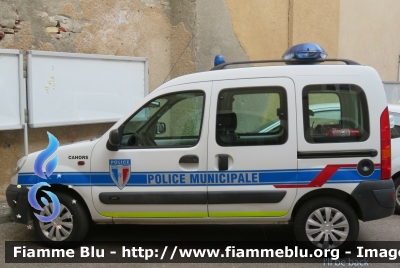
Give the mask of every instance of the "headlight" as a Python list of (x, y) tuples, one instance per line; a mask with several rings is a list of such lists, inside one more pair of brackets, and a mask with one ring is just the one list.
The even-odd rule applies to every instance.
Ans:
[(23, 156), (25, 157), (20, 158), (17, 162), (13, 170), (13, 174), (12, 176), (16, 175), (21, 169), (25, 163), (27, 158), (27, 156)]

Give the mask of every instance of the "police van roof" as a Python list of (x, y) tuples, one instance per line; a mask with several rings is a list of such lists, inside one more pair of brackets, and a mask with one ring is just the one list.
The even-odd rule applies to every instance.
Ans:
[(211, 70), (219, 70), (223, 69), (227, 66), (234, 65), (253, 64), (268, 63), (284, 63), (288, 65), (299, 65), (314, 64), (326, 62), (342, 62), (346, 64), (347, 65), (360, 65), (360, 64), (354, 61), (346, 59), (304, 59), (300, 60), (298, 59), (292, 60), (294, 59), (290, 60), (268, 60), (250, 61), (232, 62), (219, 64), (212, 68)]
[(152, 92), (168, 88), (172, 86), (179, 85), (202, 82), (228, 80), (239, 79), (283, 77), (287, 77), (291, 78), (299, 76), (345, 76), (357, 76), (368, 73), (372, 75), (377, 75), (377, 72), (372, 68), (368, 66), (358, 65), (328, 64), (318, 64), (306, 65), (300, 64), (302, 65), (290, 65), (258, 66), (246, 68), (240, 68), (226, 69), (202, 72), (185, 75), (175, 78), (165, 83)]

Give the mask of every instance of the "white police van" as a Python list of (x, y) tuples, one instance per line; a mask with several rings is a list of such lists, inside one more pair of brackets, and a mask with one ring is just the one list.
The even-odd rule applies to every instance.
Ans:
[[(339, 247), (357, 239), (359, 228), (358, 220), (367, 221), (388, 217), (393, 214), (395, 206), (394, 186), (391, 177), (391, 151), (389, 118), (386, 99), (381, 79), (374, 69), (348, 60), (326, 59), (327, 53), (317, 45), (308, 43), (296, 46), (286, 52), (282, 60), (217, 64), (211, 71), (192, 74), (174, 79), (157, 88), (99, 139), (58, 147), (58, 164), (51, 176), (41, 178), (34, 173), (34, 164), (40, 152), (30, 154), (19, 161), (7, 192), (7, 198), (17, 222), (25, 223), (32, 218), (38, 236), (45, 241), (62, 243), (67, 241), (84, 239), (90, 223), (107, 223), (164, 224), (170, 223), (223, 224), (228, 223), (247, 224), (294, 221), (294, 231), (298, 240), (305, 240), (318, 247)], [(33, 212), (46, 217), (54, 213), (54, 204), (43, 199), (38, 192), (37, 200), (43, 209), (35, 212), (28, 203), (28, 189), (39, 182), (45, 182), (52, 186), (46, 189), (56, 194), (61, 204), (57, 218), (50, 222), (39, 221)], [(282, 62), (288, 65), (238, 68), (224, 68), (233, 65)], [(335, 111), (324, 116), (315, 116), (316, 112), (309, 107), (333, 106)], [(269, 125), (277, 122), (276, 126), (264, 131)]]

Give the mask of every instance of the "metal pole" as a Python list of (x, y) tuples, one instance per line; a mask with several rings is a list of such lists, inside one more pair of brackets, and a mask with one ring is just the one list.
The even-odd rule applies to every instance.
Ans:
[(24, 131), (24, 148), (25, 156), (27, 156), (29, 152), (28, 149), (28, 127), (27, 106), (26, 91), (27, 85), (25, 77), (24, 79), (23, 62), (23, 51), (19, 51), (19, 71), (20, 93), (20, 113), (21, 123), (23, 127)]
[(24, 146), (25, 156), (27, 156), (29, 154), (28, 149), (28, 126), (26, 122), (24, 125)]

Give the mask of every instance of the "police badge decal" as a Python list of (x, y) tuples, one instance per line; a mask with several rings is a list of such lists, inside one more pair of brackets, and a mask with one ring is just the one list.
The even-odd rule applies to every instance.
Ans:
[(129, 159), (110, 159), (109, 161), (109, 165), (110, 175), (114, 182), (118, 187), (121, 191), (122, 190), (129, 180), (131, 171), (131, 160)]

